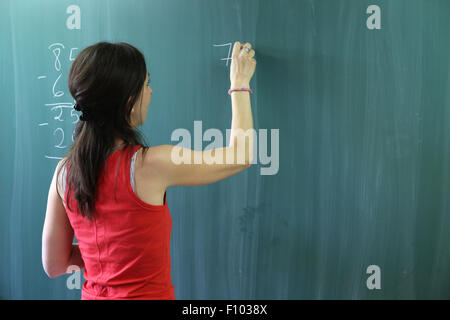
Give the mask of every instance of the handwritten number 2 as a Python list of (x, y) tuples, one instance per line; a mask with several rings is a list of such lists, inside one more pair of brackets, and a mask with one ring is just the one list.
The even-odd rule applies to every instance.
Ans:
[(62, 137), (60, 143), (54, 146), (57, 148), (61, 148), (60, 149), (66, 148), (66, 146), (62, 146), (64, 139), (64, 132), (62, 128), (58, 128), (54, 130), (53, 134), (54, 136), (57, 131), (60, 132)]

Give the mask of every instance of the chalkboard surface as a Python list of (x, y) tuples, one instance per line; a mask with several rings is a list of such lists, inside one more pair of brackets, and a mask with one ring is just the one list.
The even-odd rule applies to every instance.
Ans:
[[(48, 191), (55, 165), (70, 149), (74, 124), (78, 119), (66, 82), (71, 62), (83, 48), (100, 41), (128, 42), (143, 51), (151, 77), (153, 94), (147, 122), (140, 128), (150, 145), (178, 144), (170, 138), (175, 130), (183, 127), (194, 135), (194, 124), (202, 123), (202, 132), (214, 127), (224, 133), (231, 125), (231, 101), (228, 95), (230, 44), (235, 41), (252, 42), (258, 63), (253, 81), (252, 110), (259, 141), (267, 141), (267, 148), (257, 145), (256, 163), (246, 171), (214, 184), (195, 187), (170, 187), (166, 195), (173, 219), (171, 250), (172, 276), (177, 299), (450, 299), (450, 41), (450, 0), (384, 0), (260, 0), (50, 1), (1, 0), (0, 5), (0, 271), (0, 299), (80, 299), (82, 290), (67, 287), (68, 275), (51, 280), (45, 275), (41, 261), (41, 239)], [(201, 140), (191, 148), (206, 148), (210, 142)]]

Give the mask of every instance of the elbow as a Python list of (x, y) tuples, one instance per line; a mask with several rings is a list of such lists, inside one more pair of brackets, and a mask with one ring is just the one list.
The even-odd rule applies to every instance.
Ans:
[(49, 278), (55, 278), (56, 276), (54, 270), (51, 265), (50, 259), (47, 258), (45, 251), (43, 247), (42, 254), (42, 265), (45, 272)]
[[(249, 154), (250, 155), (246, 156), (246, 168), (252, 167), (251, 166), (253, 163), (254, 165), (254, 157), (253, 152), (249, 152)], [(254, 149), (249, 149), (252, 150)]]
[(57, 273), (48, 266), (45, 266), (44, 264), (44, 270), (48, 277), (53, 279), (57, 277), (58, 275)]
[(241, 158), (244, 158), (239, 162), (244, 169), (250, 168), (253, 163), (253, 155), (251, 154), (249, 155), (244, 155), (246, 156)]
[(245, 164), (244, 162), (244, 167), (245, 169), (250, 168), (253, 163), (253, 159), (246, 159)]
[(59, 269), (59, 270), (44, 268), (44, 269), (46, 273), (49, 278), (53, 279), (66, 273), (64, 272)]
[(65, 273), (66, 272), (62, 272), (62, 268), (50, 262), (51, 261), (42, 260), (43, 268), (48, 277), (53, 279)]
[[(252, 151), (249, 151), (249, 155), (248, 156), (246, 155), (245, 167), (248, 168), (252, 167), (251, 166), (254, 162), (254, 156)], [(249, 150), (253, 150), (253, 144), (252, 142), (251, 147)]]

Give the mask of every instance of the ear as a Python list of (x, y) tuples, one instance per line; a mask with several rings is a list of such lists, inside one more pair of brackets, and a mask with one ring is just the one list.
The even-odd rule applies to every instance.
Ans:
[(133, 111), (133, 106), (131, 106), (131, 101), (133, 97), (129, 97), (128, 101), (127, 99), (126, 110), (130, 110), (130, 108), (132, 113)]
[(127, 105), (126, 103), (127, 108), (128, 108), (131, 102), (132, 98), (133, 97), (129, 97), (127, 101)]
[[(129, 105), (131, 104), (132, 97), (130, 97), (127, 102), (127, 110), (130, 110), (130, 125), (133, 126), (134, 126), (134, 120), (133, 120), (136, 116), (134, 115), (136, 111), (133, 106)], [(131, 111), (130, 109), (131, 107)]]

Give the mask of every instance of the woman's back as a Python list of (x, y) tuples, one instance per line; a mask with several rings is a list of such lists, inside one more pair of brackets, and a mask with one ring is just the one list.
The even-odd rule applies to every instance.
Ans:
[[(165, 194), (162, 205), (152, 205), (145, 202), (134, 193), (130, 176), (130, 170), (132, 157), (123, 148), (109, 156), (100, 174), (98, 181), (98, 194), (95, 207), (95, 215), (91, 222), (77, 213), (77, 202), (69, 198), (71, 210), (65, 209), (79, 244), (85, 266), (84, 276), (86, 280), (83, 286), (82, 293), (82, 299), (175, 299), (173, 286), (171, 281), (170, 246), (170, 237), (172, 225), (172, 221)], [(135, 146), (132, 153), (141, 148)]]

